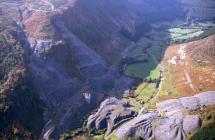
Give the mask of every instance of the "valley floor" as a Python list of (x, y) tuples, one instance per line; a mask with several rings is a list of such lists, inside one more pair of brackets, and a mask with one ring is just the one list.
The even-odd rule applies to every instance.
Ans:
[[(164, 36), (155, 34), (155, 30), (149, 33), (150, 37), (144, 37), (140, 39), (137, 43), (137, 47), (127, 52), (121, 65), (123, 70), (124, 74), (132, 77), (141, 79), (143, 82), (133, 89), (125, 92), (123, 96), (122, 101), (131, 105), (131, 109), (135, 111), (141, 111), (144, 109), (152, 110), (156, 110), (156, 105), (160, 102), (171, 99), (176, 99), (193, 95), (197, 94), (201, 92), (215, 90), (215, 74), (214, 76), (215, 68), (213, 62), (214, 58), (210, 58), (206, 63), (204, 58), (195, 59), (194, 54), (195, 50), (204, 46), (215, 46), (214, 41), (215, 39), (213, 35), (209, 37), (205, 38), (205, 32), (211, 31), (212, 27), (207, 25), (211, 25), (210, 21), (205, 24), (201, 26), (206, 28), (200, 33), (201, 28), (196, 27), (196, 29), (192, 29), (195, 27), (184, 27), (187, 25), (180, 25), (183, 27), (174, 27), (171, 29), (169, 29), (170, 33), (170, 38), (166, 35)], [(117, 139), (115, 136), (117, 129), (117, 127), (109, 136), (105, 136), (108, 139), (114, 140)], [(104, 139), (103, 131), (94, 134), (100, 133), (103, 135), (97, 135), (93, 138), (97, 140)], [(194, 135), (191, 139), (193, 140), (200, 135), (205, 132), (204, 128), (199, 134)], [(87, 137), (87, 133), (81, 136), (75, 137), (73, 139), (83, 139)], [(62, 140), (70, 134), (69, 132), (68, 134), (62, 135)], [(203, 40), (191, 41), (198, 38), (204, 38)], [(183, 38), (174, 36), (179, 33)], [(179, 42), (187, 42), (189, 43), (173, 44)], [(197, 23), (196, 26), (199, 26), (203, 23)], [(215, 121), (214, 117), (212, 117), (211, 122)], [(208, 123), (205, 119), (204, 125)], [(173, 45), (168, 46), (169, 42)]]

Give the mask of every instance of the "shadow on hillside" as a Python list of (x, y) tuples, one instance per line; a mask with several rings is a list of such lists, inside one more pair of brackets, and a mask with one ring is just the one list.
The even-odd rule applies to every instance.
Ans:
[[(171, 36), (167, 29), (171, 27), (167, 25), (161, 25), (160, 27), (154, 28), (149, 25), (145, 24), (142, 24), (142, 26), (138, 26), (137, 30), (139, 31), (143, 31), (142, 33), (138, 32), (133, 36), (131, 36), (128, 32), (124, 31), (120, 33), (124, 35), (135, 42), (136, 46), (132, 48), (131, 47), (127, 53), (127, 56), (121, 59), (119, 66), (119, 70), (121, 73), (126, 75), (132, 78), (138, 79), (139, 81), (143, 81), (149, 76), (150, 76), (151, 72), (156, 69), (163, 58), (164, 56), (165, 51), (170, 44), (170, 40)], [(138, 30), (138, 28), (141, 28), (141, 30)], [(160, 67), (160, 71), (161, 73), (161, 69)], [(147, 29), (142, 29), (145, 28)], [(154, 33), (149, 33), (152, 32)]]
[[(105, 60), (109, 57), (104, 55), (107, 50), (111, 53), (116, 53), (117, 51), (118, 56), (122, 53), (117, 50), (108, 50), (107, 46), (105, 45), (106, 41), (110, 42), (114, 41), (111, 36), (117, 32), (114, 30), (119, 30), (117, 34), (122, 36), (131, 42), (137, 42), (143, 37), (149, 38), (153, 38), (152, 36), (147, 34), (151, 29), (151, 23), (158, 22), (162, 19), (163, 20), (172, 20), (179, 14), (174, 12), (169, 15), (169, 10), (176, 11), (175, 8), (167, 5), (167, 11), (162, 13), (155, 10), (164, 4), (160, 1), (153, 10), (155, 11), (149, 16), (147, 12), (139, 13), (139, 11), (134, 11), (134, 14), (137, 14), (139, 18), (137, 22), (136, 29), (136, 34), (132, 35), (128, 30), (123, 28), (120, 31), (115, 23), (118, 20), (124, 20), (125, 23), (130, 19), (123, 19), (120, 15), (124, 13), (127, 14), (132, 11), (127, 11), (127, 5), (122, 4), (123, 1), (116, 2), (115, 0), (112, 6), (111, 2), (103, 1), (99, 1), (98, 0), (96, 4), (93, 0), (80, 0), (76, 2), (72, 8), (66, 11), (61, 15), (55, 16), (52, 20), (53, 25), (54, 25), (62, 38), (73, 48), (74, 40), (74, 36), (78, 38), (78, 42), (83, 42), (78, 45), (83, 45), (83, 43), (88, 47), (94, 51)], [(127, 84), (131, 81), (137, 81), (137, 78), (129, 77), (122, 73), (120, 74), (121, 68), (112, 64), (107, 66), (107, 73), (102, 76), (96, 78), (92, 80), (86, 78), (86, 82), (90, 88), (83, 91), (91, 93), (92, 99), (91, 103), (92, 103), (94, 107), (98, 106), (99, 102), (108, 97), (122, 95), (124, 90), (132, 89), (132, 86), (136, 86), (136, 82), (133, 82), (132, 85)], [(145, 50), (143, 49), (141, 50), (143, 55), (146, 54), (146, 59), (142, 60), (125, 60), (124, 63), (133, 63), (135, 64), (153, 62), (148, 64), (147, 68), (143, 68), (139, 70), (142, 71), (146, 74), (140, 79), (143, 79), (149, 75), (151, 71), (155, 69), (160, 62), (163, 57), (163, 53), (165, 52), (165, 47), (169, 44), (168, 40), (162, 40), (166, 45), (158, 45), (159, 49), (158, 50), (155, 46), (148, 54), (148, 50), (151, 49), (152, 45), (147, 46)], [(155, 29), (155, 32), (159, 32), (168, 27), (164, 25), (159, 27)], [(72, 123), (68, 123), (69, 126), (72, 130), (78, 126), (76, 124), (75, 127)], [(73, 120), (77, 121), (77, 118), (71, 118), (66, 122), (74, 122)], [(167, 33), (161, 38), (168, 38), (171, 36)], [(147, 1), (149, 4), (154, 5), (156, 2)], [(75, 109), (80, 111), (83, 106), (80, 106)], [(116, 46), (120, 48), (126, 49), (124, 46)], [(88, 112), (86, 110), (80, 114), (82, 115)], [(76, 62), (79, 59), (74, 58)], [(144, 17), (148, 17), (147, 21)], [(156, 40), (152, 40), (152, 44)], [(85, 52), (77, 52), (83, 54)], [(135, 10), (131, 8), (128, 10)], [(166, 0), (169, 1), (171, 4), (171, 0)], [(110, 15), (113, 18), (109, 18)], [(59, 25), (59, 21), (62, 22)], [(157, 39), (160, 40), (159, 36)], [(79, 115), (79, 120), (81, 117)]]
[[(86, 50), (76, 53), (77, 57), (71, 56), (71, 58), (63, 59), (63, 61), (67, 61), (73, 57), (75, 62), (80, 64), (80, 60), (85, 63), (89, 61), (87, 54), (90, 48), (91, 49), (104, 59), (104, 57), (108, 58), (108, 55), (104, 56), (108, 46), (104, 45), (108, 42), (116, 41), (112, 35), (117, 31), (118, 31), (116, 34), (122, 36), (131, 42), (136, 42), (140, 40), (143, 35), (150, 39), (152, 36), (144, 34), (150, 31), (150, 24), (161, 19), (166, 20), (170, 20), (174, 18), (175, 14), (171, 12), (171, 16), (167, 16), (168, 10), (162, 14), (156, 10), (163, 3), (161, 2), (153, 8), (154, 12), (149, 16), (149, 12), (146, 12), (139, 13), (139, 10), (134, 10), (135, 6), (130, 9), (127, 4), (124, 4), (124, 0), (117, 1), (99, 1), (95, 2), (94, 0), (78, 0), (71, 9), (65, 10), (63, 14), (52, 18), (52, 22), (56, 29), (57, 37), (65, 41), (69, 46), (74, 47), (73, 44), (77, 44), (76, 48), (80, 49), (79, 45)], [(56, 128), (53, 134), (56, 138), (63, 132), (69, 129), (73, 129), (79, 127), (84, 116), (93, 108), (97, 107), (100, 101), (110, 96), (116, 96), (120, 97), (124, 91), (135, 86), (133, 82), (135, 78), (126, 77), (125, 75), (120, 75), (120, 71), (116, 66), (110, 65), (107, 66), (107, 71), (104, 75), (90, 79), (85, 78), (81, 79), (76, 75), (65, 77), (68, 73), (64, 74), (53, 64), (60, 63), (53, 60), (53, 63), (48, 63), (45, 59), (30, 58), (32, 54), (27, 41), (29, 36), (25, 36), (22, 44), (26, 44), (26, 50), (30, 69), (34, 76), (33, 80), (38, 93), (42, 96), (43, 100), (49, 108), (49, 112), (47, 119), (52, 119), (53, 121), (50, 126), (54, 126)], [(163, 56), (163, 52), (156, 49), (148, 53), (147, 60), (136, 61), (131, 63), (146, 63), (154, 59), (151, 54), (151, 52), (158, 62), (150, 63), (147, 69), (140, 69), (149, 76), (151, 70), (155, 69)], [(119, 31), (118, 24), (123, 24), (122, 21), (126, 23), (132, 16), (125, 19), (123, 18), (130, 14), (128, 12), (132, 12), (138, 16), (135, 35), (130, 35), (127, 29)], [(109, 48), (110, 54), (115, 53), (116, 51), (119, 56), (121, 52), (117, 52), (119, 50), (111, 50)], [(46, 127), (44, 133), (49, 133), (49, 127)], [(158, 32), (166, 27), (160, 27), (155, 31)], [(175, 8), (167, 5), (166, 7), (175, 11)], [(143, 53), (152, 47), (149, 44), (147, 50), (141, 50)], [(61, 63), (61, 67), (66, 67), (67, 63)], [(156, 2), (147, 1), (149, 4), (154, 5)], [(47, 74), (39, 73), (37, 71), (45, 71)], [(94, 75), (100, 74), (91, 70)], [(87, 65), (87, 70), (95, 63), (91, 65)], [(99, 68), (91, 67), (100, 72)], [(140, 9), (147, 9), (147, 7), (140, 7)], [(125, 49), (123, 45), (117, 47)], [(87, 102), (89, 97), (91, 97), (91, 101)], [(169, 34), (168, 33), (164, 35), (168, 38)], [(77, 66), (75, 70), (81, 70)], [(85, 58), (80, 59), (80, 56), (84, 56)], [(159, 48), (163, 48), (165, 46), (159, 46)], [(95, 62), (100, 64), (100, 60)], [(93, 77), (89, 73), (89, 78)], [(98, 60), (96, 57), (92, 60)], [(165, 0), (169, 2), (173, 0)], [(148, 19), (144, 20), (146, 16)], [(62, 52), (62, 45), (60, 49)]]

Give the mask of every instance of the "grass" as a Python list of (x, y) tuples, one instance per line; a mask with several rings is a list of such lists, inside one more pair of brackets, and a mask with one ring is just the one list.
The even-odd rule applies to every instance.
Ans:
[[(163, 81), (161, 90), (159, 91), (159, 95), (154, 98), (158, 89), (156, 82), (149, 82), (149, 79), (154, 80), (159, 80), (160, 76), (160, 68), (158, 65), (160, 59), (162, 55), (162, 46), (164, 46), (166, 42), (166, 38), (170, 32), (171, 36), (174, 41), (187, 41), (191, 39), (202, 35), (203, 31), (202, 29), (198, 29), (191, 27), (181, 28), (183, 27), (177, 27), (175, 28), (170, 28), (168, 33), (166, 30), (158, 33), (156, 32), (151, 32), (150, 37), (152, 36), (152, 39), (144, 37), (139, 40), (136, 47), (132, 50), (128, 52), (127, 57), (134, 59), (139, 61), (136, 63), (127, 63), (124, 69), (124, 74), (133, 77), (139, 78), (146, 79), (146, 81), (140, 84), (132, 93), (129, 98), (123, 98), (122, 101), (128, 101), (133, 107), (131, 108), (137, 111), (144, 107), (145, 108), (154, 108), (156, 103), (167, 99), (172, 98), (180, 97), (180, 95), (172, 81), (175, 77), (170, 73), (168, 65), (165, 64), (164, 67), (163, 73), (165, 80)], [(205, 139), (205, 138), (210, 140), (214, 139), (212, 132), (214, 132), (214, 129), (202, 128), (200, 132), (197, 133), (192, 136), (191, 140)], [(103, 138), (103, 135), (97, 135), (93, 138), (99, 140)], [(110, 140), (117, 140), (118, 138), (114, 135), (110, 136)], [(139, 62), (140, 61), (146, 59), (147, 57), (148, 62)], [(212, 138), (206, 136), (211, 134)], [(208, 121), (207, 124), (212, 122)]]
[(174, 38), (174, 40), (189, 40), (196, 37), (200, 36), (203, 32), (204, 31), (199, 31), (191, 33), (187, 34), (184, 34), (181, 36)]
[(143, 53), (143, 49), (144, 49), (153, 42), (151, 41), (153, 40), (151, 40), (147, 38), (144, 37), (142, 38), (137, 42), (137, 47), (136, 45), (135, 49), (131, 50), (127, 55), (129, 57), (135, 57), (141, 55)]
[(168, 30), (170, 33), (171, 39), (174, 41), (189, 40), (196, 37), (200, 36), (204, 31), (203, 31), (200, 29), (198, 29), (190, 27), (183, 28), (177, 27), (179, 28), (171, 28)]
[[(137, 60), (146, 59), (147, 57), (148, 62), (139, 63), (127, 64), (124, 70), (124, 74), (128, 75), (129, 76), (137, 78), (146, 79), (146, 81), (140, 84), (133, 92), (133, 96), (128, 99), (127, 99), (133, 107), (134, 110), (140, 110), (146, 102), (150, 101), (155, 95), (157, 90), (157, 83), (154, 81), (158, 81), (160, 78), (160, 66), (158, 65), (161, 57), (163, 55), (162, 52), (162, 46), (164, 46), (165, 42), (163, 39), (160, 39), (159, 36), (155, 36), (151, 35), (155, 38), (149, 39), (144, 37), (139, 41), (137, 43), (137, 47), (127, 55), (130, 57), (134, 57)], [(144, 54), (144, 55), (146, 57), (140, 56)], [(153, 33), (158, 34), (155, 32), (150, 32)]]
[(193, 111), (192, 114), (196, 114), (196, 112), (199, 116), (200, 115), (203, 120), (203, 126), (200, 131), (199, 131), (191, 136), (190, 139), (191, 140), (214, 140), (215, 138), (215, 110), (214, 112), (215, 107), (213, 106), (209, 106), (201, 110)]
[(208, 21), (206, 22), (197, 22), (193, 25), (179, 25), (181, 26), (171, 28), (167, 30), (170, 34), (171, 40), (177, 42), (185, 42), (195, 40), (197, 39), (206, 37), (210, 35), (214, 34), (215, 23)]
[(154, 68), (156, 64), (153, 62), (149, 62), (145, 63), (141, 63), (131, 64), (127, 66), (124, 72), (126, 75), (137, 78), (145, 78), (149, 75), (151, 70), (154, 69)]
[(199, 31), (199, 29), (191, 28), (183, 28), (177, 27), (179, 28), (171, 28), (169, 29), (170, 33), (183, 34), (187, 34)]
[(202, 128), (202, 129), (191, 137), (190, 140), (215, 140), (215, 128)]
[(116, 135), (112, 135), (108, 140), (118, 140), (118, 137)]
[(100, 135), (97, 135), (93, 137), (93, 140), (104, 140), (104, 134)]
[[(154, 45), (147, 50), (147, 54), (148, 53), (152, 55), (156, 58), (156, 60), (152, 59), (152, 61), (158, 61), (155, 63), (159, 63), (159, 59), (161, 58), (162, 54), (162, 47), (157, 45), (157, 42), (154, 42), (156, 44)], [(162, 44), (162, 42), (158, 42), (160, 44)]]
[(162, 66), (164, 67), (163, 72), (163, 74), (165, 78), (166, 79), (162, 81), (162, 86), (159, 92), (157, 97), (152, 100), (145, 105), (144, 106), (145, 108), (149, 108), (152, 109), (156, 107), (156, 103), (167, 99), (174, 98), (178, 96), (178, 93), (174, 84), (172, 84), (172, 78), (173, 78), (171, 73), (167, 70), (169, 69), (166, 64), (165, 66), (162, 62)]
[(144, 82), (140, 84), (136, 89), (135, 91), (134, 89), (132, 96), (127, 99), (123, 99), (123, 100), (128, 102), (133, 106), (132, 109), (136, 111), (141, 110), (139, 109), (143, 108), (144, 104), (148, 102), (155, 96), (157, 88), (156, 87), (156, 83), (150, 83)]
[[(160, 69), (157, 63), (156, 63), (154, 59), (156, 59), (157, 62), (160, 59), (161, 55), (161, 51), (159, 47), (151, 47), (148, 52), (153, 55), (147, 57), (148, 62), (136, 63), (127, 65), (124, 72), (127, 75), (132, 77), (145, 79), (146, 78), (151, 78), (153, 80), (158, 79), (160, 76)], [(154, 57), (156, 58), (153, 58)]]
[(215, 27), (211, 27), (209, 28), (202, 33), (199, 37), (202, 38), (208, 37), (209, 36), (215, 34)]
[(147, 77), (157, 78), (158, 74), (159, 76), (159, 71), (157, 67), (157, 64), (160, 58), (162, 54), (162, 48), (156, 44), (160, 43), (164, 43), (159, 41), (157, 42), (144, 37), (137, 43), (137, 47), (126, 56), (131, 57), (132, 57), (137, 60), (143, 60), (147, 59), (147, 62), (135, 63), (126, 65), (125, 69), (124, 70), (124, 74), (132, 77), (145, 79)]
[(146, 78), (149, 79), (154, 80), (158, 80), (160, 77), (160, 68), (158, 65), (156, 68), (150, 71), (150, 75)]
[(156, 92), (156, 85), (155, 83), (151, 83), (149, 84), (144, 83), (137, 87), (137, 90), (134, 91), (134, 95), (137, 96), (137, 98), (136, 96), (137, 100), (142, 100), (140, 101), (146, 102), (152, 98), (154, 93)]
[(139, 111), (143, 106), (140, 102), (138, 102), (136, 98), (131, 98), (131, 97), (127, 99), (122, 99), (123, 101), (128, 102), (129, 102), (132, 107), (130, 108), (135, 111)]

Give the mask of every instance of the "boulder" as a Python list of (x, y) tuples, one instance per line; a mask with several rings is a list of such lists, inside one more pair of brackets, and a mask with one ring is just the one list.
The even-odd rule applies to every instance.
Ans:
[(207, 92), (199, 93), (199, 94), (189, 97), (184, 97), (177, 99), (172, 99), (161, 102), (156, 105), (158, 110), (163, 112), (167, 112), (168, 113), (173, 111), (175, 112), (183, 110), (192, 110), (205, 106), (211, 105), (215, 105), (215, 92), (213, 91), (209, 91)]
[(116, 133), (118, 138), (121, 139), (127, 139), (130, 137), (136, 137), (144, 139), (150, 139), (154, 138), (157, 140), (187, 140), (187, 134), (193, 133), (197, 131), (201, 128), (201, 120), (199, 116), (195, 115), (185, 115), (181, 112), (177, 112), (164, 117), (160, 117), (159, 113), (152, 112), (147, 113), (142, 115), (138, 115), (138, 116), (119, 127)]
[(144, 139), (148, 139), (153, 137), (153, 127), (152, 122), (158, 118), (159, 116), (159, 114), (157, 113), (146, 113), (148, 114), (140, 115), (131, 120), (127, 123), (125, 124), (117, 130), (117, 137), (120, 139), (122, 139), (130, 137), (140, 137)]
[(186, 136), (183, 130), (181, 125), (179, 124), (175, 124), (173, 120), (169, 119), (168, 119), (161, 121), (161, 123), (157, 128), (156, 126), (155, 132), (155, 136), (156, 140), (187, 140)]
[(200, 99), (200, 102), (201, 106), (214, 105), (215, 103), (215, 91), (207, 91), (209, 92), (204, 92), (196, 95), (194, 96)]
[(197, 115), (188, 115), (184, 117), (183, 120), (183, 128), (187, 135), (188, 134), (192, 134), (198, 131), (201, 127), (202, 122), (201, 121), (200, 117)]
[(160, 118), (158, 123), (155, 128), (155, 136), (156, 140), (186, 140), (186, 134), (184, 132), (182, 125), (181, 126), (183, 119), (184, 115), (180, 112), (175, 112), (177, 113), (170, 114), (164, 118)]
[(87, 127), (90, 128), (95, 128), (98, 130), (102, 129), (107, 128), (106, 135), (107, 135), (112, 132), (112, 131), (116, 126), (125, 121), (132, 118), (138, 114), (136, 112), (129, 109), (129, 105), (115, 98), (110, 98), (108, 99), (107, 99), (103, 102), (102, 102), (100, 107), (97, 112), (93, 114), (88, 118)]
[(200, 99), (196, 97), (184, 97), (180, 99), (182, 104), (183, 105), (185, 109), (189, 110), (193, 110), (199, 107), (200, 107)]
[(164, 112), (168, 112), (176, 110), (182, 110), (184, 108), (180, 100), (178, 99), (173, 99), (165, 101), (164, 101), (160, 103), (157, 104), (157, 109)]
[[(192, 134), (196, 132), (200, 129), (202, 124), (200, 116), (196, 115), (187, 115), (182, 112), (185, 110), (193, 110), (208, 105), (215, 105), (215, 92), (204, 92), (206, 93), (201, 93), (194, 96), (168, 100), (157, 104), (157, 108), (158, 112), (156, 111), (148, 111), (144, 109), (141, 109), (137, 116), (137, 112), (130, 110), (128, 106), (123, 102), (115, 98), (110, 98), (104, 101), (101, 105), (97, 112), (89, 117), (88, 122), (88, 127), (94, 127), (101, 130), (102, 126), (107, 129), (106, 135), (110, 133), (117, 125), (127, 120), (127, 122), (118, 127), (115, 134), (120, 139), (128, 139), (131, 137), (135, 137), (145, 139), (151, 139), (155, 138), (157, 140), (187, 140), (187, 135)], [(162, 112), (160, 116), (160, 111)]]

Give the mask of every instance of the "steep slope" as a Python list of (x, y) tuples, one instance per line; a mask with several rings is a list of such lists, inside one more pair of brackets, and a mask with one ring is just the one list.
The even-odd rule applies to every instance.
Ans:
[(179, 0), (180, 2), (183, 6), (182, 6), (187, 15), (187, 21), (201, 20), (215, 19), (213, 18), (215, 18), (214, 13), (215, 12), (214, 5), (214, 1), (212, 0), (205, 1), (203, 0), (195, 0), (191, 1), (187, 0)]
[[(178, 8), (176, 1), (165, 0), (165, 2), (148, 1), (148, 0), (143, 2), (139, 1), (139, 2), (119, 0), (120, 1), (109, 1), (101, 0), (103, 1), (95, 0), (80, 0), (75, 2), (74, 6), (65, 11), (62, 15), (62, 19), (69, 30), (79, 37), (83, 41), (90, 47), (103, 56), (107, 62), (112, 63), (120, 60), (120, 53), (131, 44), (131, 41), (135, 41), (139, 39), (143, 33), (150, 29), (150, 22), (165, 20), (172, 20), (176, 17), (181, 17), (180, 8)], [(167, 14), (171, 11), (171, 14)]]
[[(168, 140), (173, 140), (171, 139), (180, 140), (187, 140), (191, 134), (193, 134), (200, 130), (202, 126), (203, 127), (207, 128), (208, 122), (215, 122), (214, 111), (207, 114), (207, 110), (214, 108), (215, 100), (215, 95), (214, 91), (210, 91), (206, 92), (200, 93), (193, 96), (180, 98), (178, 99), (171, 99), (161, 102), (157, 103), (155, 110), (147, 110), (143, 108), (138, 112), (133, 111), (133, 114), (131, 114), (132, 110), (131, 106), (129, 106), (129, 103), (125, 103), (115, 98), (110, 98), (101, 103), (99, 109), (88, 118), (87, 123), (87, 127), (98, 131), (104, 129), (106, 126), (107, 128), (105, 135), (102, 139), (130, 139), (134, 138), (138, 139), (140, 138), (145, 139)], [(89, 140), (97, 137), (93, 137), (91, 133), (89, 133), (88, 138)], [(66, 136), (61, 139), (69, 139), (74, 137)], [(126, 111), (130, 115), (126, 116)], [(205, 138), (208, 136), (204, 136), (201, 138)], [(210, 119), (206, 117), (211, 116)]]
[[(16, 3), (11, 4), (6, 2), (1, 2), (0, 5), (1, 10), (0, 21), (0, 125), (0, 139), (11, 139), (22, 138), (20, 139), (28, 138), (30, 139), (34, 137), (38, 138), (42, 128), (44, 124), (43, 119), (43, 107), (44, 105), (38, 96), (30, 82), (30, 76), (26, 66), (26, 59), (24, 50), (22, 46), (22, 42), (19, 40), (18, 35), (20, 38), (23, 34), (19, 27), (13, 19), (14, 16), (19, 18), (19, 14)], [(6, 9), (2, 7), (11, 7)]]
[[(141, 101), (135, 93), (138, 93), (139, 89), (132, 91), (132, 90), (119, 101), (119, 100), (113, 98), (107, 99), (101, 104), (99, 109), (88, 117), (86, 126), (82, 127), (82, 132), (76, 131), (62, 135), (62, 139), (72, 138), (77, 139), (81, 138), (81, 134), (85, 137), (96, 139), (97, 136), (109, 139), (120, 139), (134, 137), (139, 137), (147, 139), (154, 137), (157, 139), (187, 139), (199, 130), (199, 132), (191, 138), (205, 137), (204, 134), (212, 132), (214, 128), (214, 97), (207, 95), (211, 93), (214, 95), (215, 86), (214, 81), (214, 43), (215, 39), (213, 34), (212, 36), (200, 40), (182, 44), (172, 45), (168, 47), (161, 63), (162, 70), (161, 81), (160, 81), (155, 94), (150, 93), (151, 97), (147, 101), (136, 105)], [(147, 96), (147, 84), (140, 89), (140, 96)], [(165, 132), (169, 133), (168, 137), (163, 137)], [(193, 116), (186, 116), (186, 114), (195, 115)], [(140, 109), (136, 109), (136, 106), (140, 106)], [(201, 106), (204, 101), (205, 105)], [(209, 114), (208, 110), (212, 110)], [(211, 133), (210, 137), (214, 137)], [(201, 120), (202, 122), (202, 130), (201, 127)], [(182, 121), (184, 126), (182, 128)], [(138, 100), (135, 102), (132, 100)], [(121, 109), (123, 105), (124, 109)], [(137, 113), (131, 113), (132, 111)], [(198, 117), (194, 116), (198, 114)], [(182, 109), (183, 111), (179, 113)]]
[[(135, 85), (137, 80), (123, 75), (120, 66), (122, 57), (132, 48), (137, 48), (136, 42), (140, 40), (143, 36), (147, 37), (147, 33), (154, 29), (160, 30), (164, 27), (155, 27), (151, 25), (154, 23), (167, 22), (168, 25), (165, 24), (161, 26), (170, 26), (176, 18), (182, 20), (189, 18), (196, 20), (210, 20), (214, 18), (212, 14), (208, 15), (196, 12), (192, 12), (193, 8), (198, 7), (198, 11), (206, 11), (213, 14), (213, 8), (214, 2), (209, 0), (201, 6), (197, 5), (198, 1), (190, 4), (188, 1), (168, 0), (161, 1), (155, 0), (117, 0), (119, 1), (111, 0), (66, 0), (59, 2), (52, 0), (51, 1), (45, 0), (11, 0), (9, 1), (1, 1), (1, 7), (0, 11), (1, 17), (0, 22), (3, 28), (15, 28), (16, 32), (9, 31), (16, 43), (19, 42), (18, 49), (18, 54), (12, 56), (8, 51), (4, 52), (2, 61), (9, 57), (16, 58), (15, 61), (21, 59), (21, 62), (13, 62), (12, 67), (19, 68), (20, 73), (30, 72), (27, 82), (27, 87), (34, 89), (37, 94), (42, 99), (46, 106), (43, 115), (46, 124), (43, 129), (41, 135), (47, 140), (52, 133), (56, 137), (66, 130), (72, 129), (81, 125), (83, 116), (88, 112), (95, 107), (105, 98), (109, 96), (121, 97), (124, 91), (130, 89)], [(29, 99), (30, 102), (34, 100), (39, 103), (38, 98), (26, 88), (26, 92), (30, 92), (34, 98)], [(13, 82), (8, 89), (10, 89), (18, 82)], [(141, 70), (147, 73), (153, 68)], [(156, 60), (153, 53), (149, 59)], [(41, 118), (42, 110), (40, 107), (38, 112)], [(1, 72), (0, 78), (8, 74)], [(5, 39), (9, 42), (14, 42), (7, 38)], [(21, 114), (26, 114), (26, 112), (21, 112)], [(16, 57), (21, 53), (22, 56)], [(165, 37), (169, 36), (168, 32)], [(37, 127), (41, 130), (41, 126)]]
[[(72, 1), (68, 3), (68, 9), (52, 9), (53, 13), (48, 9), (44, 9), (32, 7), (33, 4), (25, 3), (26, 8), (23, 8), (25, 13), (29, 13), (31, 16), (23, 20), (30, 45), (32, 54), (29, 56), (30, 60), (29, 66), (34, 76), (34, 84), (43, 100), (47, 103), (49, 108), (45, 114), (48, 123), (51, 121), (44, 129), (44, 135), (55, 127), (55, 134), (59, 134), (67, 129), (78, 126), (83, 115), (106, 96), (118, 96), (126, 89), (130, 88), (134, 84), (133, 80), (119, 74), (116, 63), (120, 60), (122, 50), (131, 44), (136, 33), (136, 28), (140, 25), (143, 27), (148, 24), (143, 24), (142, 17), (146, 16), (144, 15), (137, 16), (140, 9), (134, 10), (137, 5), (132, 2), (128, 3), (124, 1), (115, 2), (97, 1), (89, 1), (81, 0), (79, 1)], [(55, 55), (49, 55), (55, 47), (60, 49), (60, 47), (64, 47), (71, 57), (66, 59), (71, 62), (72, 70), (73, 74), (68, 69), (67, 63), (62, 65), (55, 59)], [(121, 29), (128, 31), (128, 32), (132, 38), (127, 37), (121, 33)], [(160, 20), (163, 16), (152, 18), (153, 21)], [(40, 18), (44, 20), (37, 26), (36, 22)], [(172, 15), (175, 15), (168, 18), (173, 19), (178, 13)], [(132, 22), (124, 25), (128, 19)], [(88, 6), (93, 2), (95, 7)], [(167, 11), (163, 11), (162, 15), (164, 16)], [(156, 14), (156, 9), (153, 9), (153, 13)], [(63, 54), (57, 56), (63, 58)], [(113, 6), (115, 10), (110, 10)], [(148, 2), (151, 6), (153, 3)], [(127, 9), (129, 12), (124, 13)], [(85, 95), (88, 94), (90, 99)], [(130, 8), (130, 4), (134, 5)], [(49, 6), (43, 3), (48, 8)]]
[[(215, 86), (214, 75), (215, 68), (214, 61), (215, 36), (214, 35), (207, 38), (200, 40), (184, 44), (174, 45), (168, 47), (165, 54), (162, 64), (165, 68), (164, 72), (164, 76), (160, 93), (159, 98), (163, 99), (171, 97), (178, 97), (190, 95), (205, 91), (214, 90)], [(171, 82), (171, 87), (170, 85)]]

